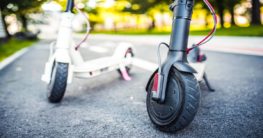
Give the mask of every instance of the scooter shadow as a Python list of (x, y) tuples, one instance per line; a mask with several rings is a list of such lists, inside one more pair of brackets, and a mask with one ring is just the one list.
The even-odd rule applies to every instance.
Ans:
[(217, 90), (220, 91), (220, 89), (218, 88), (216, 88), (216, 91), (211, 92), (207, 87), (205, 83), (206, 82), (201, 81), (199, 84), (201, 92), (201, 101), (199, 109), (195, 118), (191, 124), (185, 128), (181, 130), (174, 132), (163, 132), (161, 131), (155, 126), (153, 124), (151, 125), (155, 131), (160, 131), (157, 133), (162, 133), (164, 135), (168, 137), (178, 137), (185, 136), (187, 134), (195, 132), (198, 130), (202, 130), (203, 128), (201, 127), (203, 127), (198, 120), (198, 118), (204, 114), (204, 110), (201, 108), (205, 108), (203, 104), (203, 101), (207, 98), (214, 94), (216, 94)]
[(131, 81), (125, 81), (123, 78), (113, 73), (111, 75), (106, 78), (105, 79), (105, 75), (99, 76), (95, 78), (87, 80), (79, 79), (75, 79), (73, 85), (69, 86), (62, 101), (62, 104), (65, 105), (85, 104), (89, 104), (90, 103), (95, 104), (97, 100), (103, 99), (111, 97), (109, 94), (113, 95), (121, 90), (125, 91), (126, 86), (130, 84), (136, 77), (136, 75), (134, 74), (129, 75), (133, 78)]

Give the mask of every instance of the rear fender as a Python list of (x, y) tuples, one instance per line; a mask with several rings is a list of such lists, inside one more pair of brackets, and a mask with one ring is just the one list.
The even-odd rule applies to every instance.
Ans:
[(114, 52), (113, 57), (118, 58), (124, 58), (125, 55), (128, 49), (134, 50), (133, 49), (133, 45), (129, 43), (123, 43), (125, 42), (121, 43), (117, 46), (117, 47)]

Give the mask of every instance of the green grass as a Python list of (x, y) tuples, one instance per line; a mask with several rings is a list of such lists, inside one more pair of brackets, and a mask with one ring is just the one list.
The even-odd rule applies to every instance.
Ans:
[(121, 35), (166, 35), (170, 34), (170, 32), (164, 31), (148, 30), (139, 30), (133, 29), (135, 30), (126, 30), (110, 31), (92, 31), (91, 34), (106, 34)]
[(23, 48), (31, 46), (35, 41), (36, 43), (36, 41), (20, 40), (15, 39), (11, 39), (6, 42), (0, 42), (0, 62), (11, 55), (20, 50)]
[[(216, 35), (219, 36), (263, 36), (263, 26), (252, 26), (248, 27), (234, 27), (217, 29), (217, 31)], [(93, 30), (92, 34), (108, 34), (125, 35), (167, 35), (171, 33), (167, 31), (150, 30), (152, 31), (143, 30), (139, 30), (133, 29), (135, 30), (124, 30), (113, 32), (115, 31), (103, 31), (95, 32)], [(204, 35), (208, 34), (210, 30), (208, 29), (206, 30), (191, 31), (190, 34), (195, 36)]]
[[(216, 35), (219, 36), (263, 36), (263, 26), (252, 26), (248, 27), (238, 27), (222, 28), (217, 30)], [(203, 35), (209, 33), (210, 30), (201, 30), (199, 31), (193, 31), (189, 34), (194, 35)]]

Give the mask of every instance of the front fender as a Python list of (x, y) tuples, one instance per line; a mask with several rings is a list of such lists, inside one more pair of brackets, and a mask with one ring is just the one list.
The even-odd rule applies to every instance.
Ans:
[(117, 58), (121, 59), (119, 58), (124, 58), (125, 55), (128, 49), (131, 49), (133, 52), (134, 54), (134, 49), (132, 44), (128, 43), (127, 43), (121, 42), (123, 43), (120, 43), (117, 47), (114, 52), (113, 57)]
[[(195, 69), (190, 66), (189, 64), (181, 62), (177, 62), (173, 64), (172, 67), (174, 67), (181, 72), (193, 73), (197, 73)], [(149, 87), (152, 79), (153, 79), (155, 74), (158, 73), (158, 69), (156, 69), (150, 77), (146, 85), (146, 88), (145, 89), (147, 93), (149, 91)]]
[(174, 67), (181, 72), (193, 73), (197, 73), (197, 71), (187, 63), (181, 62), (177, 62), (173, 64)]
[(68, 72), (68, 76), (67, 83), (70, 84), (72, 82), (74, 67), (71, 63), (71, 60), (67, 49), (57, 49), (54, 54), (50, 56), (48, 61), (46, 62), (45, 66), (44, 73), (41, 78), (41, 80), (47, 83), (49, 83), (51, 79), (51, 75), (54, 62), (67, 63), (69, 65)]

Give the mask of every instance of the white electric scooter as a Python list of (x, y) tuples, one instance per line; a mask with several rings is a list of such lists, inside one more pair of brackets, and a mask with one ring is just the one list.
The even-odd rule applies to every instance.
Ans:
[[(72, 39), (72, 22), (74, 15), (72, 11), (74, 4), (73, 0), (68, 0), (67, 5), (67, 10), (62, 15), (62, 19), (60, 25), (56, 42), (50, 45), (50, 55), (48, 61), (45, 65), (45, 70), (42, 76), (42, 80), (48, 84), (48, 97), (49, 101), (53, 103), (60, 102), (62, 99), (66, 90), (66, 86), (72, 82), (72, 77), (85, 78), (89, 78), (97, 76), (104, 73), (117, 70), (120, 74), (124, 80), (130, 80), (129, 72), (131, 67), (132, 61), (134, 55), (132, 46), (124, 43), (120, 44), (116, 49), (113, 56), (100, 58), (93, 60), (84, 62), (83, 58), (78, 50), (79, 44), (76, 48)], [(87, 34), (85, 38), (82, 42), (87, 38), (90, 28), (89, 22), (87, 18)]]

